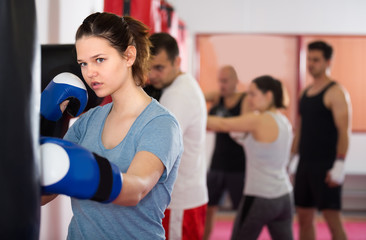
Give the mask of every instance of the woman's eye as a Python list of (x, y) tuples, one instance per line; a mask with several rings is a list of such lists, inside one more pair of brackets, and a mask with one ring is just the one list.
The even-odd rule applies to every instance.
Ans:
[(106, 59), (102, 58), (98, 58), (95, 60), (99, 63), (101, 63)]
[(82, 62), (78, 64), (81, 66), (79, 67), (83, 67), (86, 66), (86, 63)]

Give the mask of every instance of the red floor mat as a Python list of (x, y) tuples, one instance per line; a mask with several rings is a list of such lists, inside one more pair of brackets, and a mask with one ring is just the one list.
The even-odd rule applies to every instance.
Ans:
[[(366, 240), (366, 221), (364, 222), (357, 221), (355, 222), (345, 221), (344, 224), (348, 238), (350, 240)], [(225, 240), (230, 239), (231, 232), (233, 224), (233, 222), (229, 220), (218, 220), (215, 224), (210, 240)], [(318, 222), (316, 228), (316, 240), (330, 240), (331, 236), (329, 231), (326, 225), (326, 223), (322, 222)], [(270, 236), (266, 228), (264, 228), (258, 240), (271, 240)], [(298, 233), (299, 229), (297, 223), (294, 223), (294, 236), (295, 240), (299, 239), (298, 238)]]

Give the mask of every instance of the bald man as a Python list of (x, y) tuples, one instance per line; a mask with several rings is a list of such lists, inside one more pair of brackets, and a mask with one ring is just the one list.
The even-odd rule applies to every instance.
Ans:
[[(228, 192), (232, 203), (232, 207), (235, 211), (239, 204), (242, 194), (244, 186), (245, 160), (245, 153), (243, 147), (230, 137), (229, 133), (224, 133), (216, 132), (215, 146), (209, 170), (207, 176), (207, 183), (209, 196), (209, 200), (206, 215), (206, 221), (204, 239), (209, 239), (214, 222), (214, 216), (218, 208), (219, 203), (224, 193)], [(218, 75), (219, 91), (215, 92), (205, 93), (205, 98), (207, 102), (211, 103), (213, 107), (209, 111), (209, 115), (225, 116), (223, 117), (235, 116), (243, 114), (247, 111), (247, 105), (245, 102), (245, 93), (237, 91), (237, 86), (239, 82), (235, 69), (231, 66), (224, 66), (220, 68)]]

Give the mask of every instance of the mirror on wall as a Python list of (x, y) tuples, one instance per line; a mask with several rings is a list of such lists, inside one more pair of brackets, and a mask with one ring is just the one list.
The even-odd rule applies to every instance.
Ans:
[(334, 52), (331, 65), (330, 72), (331, 77), (336, 81), (342, 84), (349, 92), (353, 108), (352, 127), (353, 132), (366, 132), (366, 114), (363, 113), (363, 107), (362, 103), (366, 103), (366, 96), (364, 92), (366, 89), (366, 70), (364, 67), (366, 64), (366, 37), (358, 36), (319, 36), (303, 35), (299, 36), (295, 35), (262, 35), (240, 34), (216, 34), (206, 35), (198, 35), (196, 41), (200, 67), (198, 77), (201, 86), (204, 91), (211, 91), (217, 89), (217, 73), (220, 66), (229, 64), (234, 66), (237, 72), (240, 81), (239, 90), (245, 90), (251, 80), (260, 75), (268, 74), (280, 79), (287, 88), (290, 100), (289, 108), (284, 112), (294, 125), (296, 119), (297, 103), (300, 92), (312, 81), (306, 70), (306, 54), (307, 44), (314, 40), (322, 40), (327, 42), (333, 46)]

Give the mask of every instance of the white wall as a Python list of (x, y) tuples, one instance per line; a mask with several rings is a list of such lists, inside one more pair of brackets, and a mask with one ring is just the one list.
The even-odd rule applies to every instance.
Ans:
[[(300, 34), (366, 35), (366, 15), (364, 11), (366, 7), (366, 1), (362, 0), (284, 0), (225, 0), (168, 0), (175, 8), (179, 15), (185, 22), (191, 34), (202, 33), (267, 33)], [(103, 11), (103, 0), (36, 0), (39, 22), (41, 43), (57, 42), (64, 43), (72, 43), (74, 39), (74, 34), (83, 19), (90, 13), (96, 11)], [(49, 35), (50, 30), (59, 33), (58, 39)]]
[(352, 133), (350, 141), (350, 144), (348, 154), (346, 160), (346, 173), (349, 174), (362, 174), (366, 175), (366, 149), (365, 145), (366, 141), (366, 134), (364, 133)]
[(77, 28), (81, 25), (82, 21), (91, 13), (99, 11), (99, 12), (103, 11), (104, 1), (102, 0), (36, 0), (36, 6), (38, 26), (39, 40), (41, 44), (67, 44), (74, 43), (74, 39)]
[(366, 1), (360, 0), (277, 0), (228, 0), (224, 1), (218, 0), (168, 0), (175, 8), (179, 15), (186, 23), (189, 29), (194, 33), (275, 33), (298, 34), (348, 34), (365, 35), (366, 33), (366, 15), (363, 13), (366, 8)]

